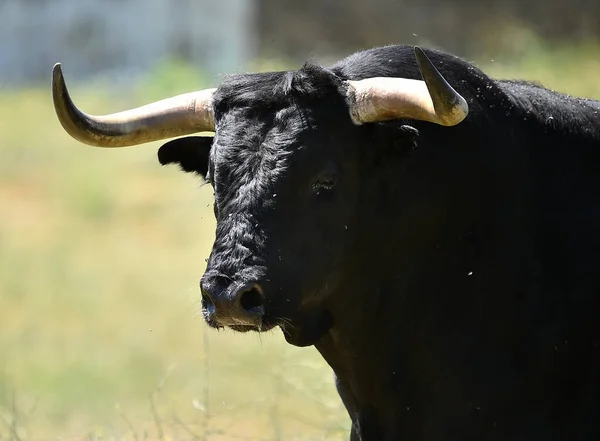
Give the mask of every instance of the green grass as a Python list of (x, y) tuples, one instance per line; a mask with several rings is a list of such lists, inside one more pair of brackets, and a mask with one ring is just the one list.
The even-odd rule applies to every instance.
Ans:
[[(0, 262), (0, 438), (11, 438), (11, 420), (21, 439), (158, 438), (159, 430), (150, 405), (153, 401), (166, 439), (255, 440), (347, 439), (348, 419), (332, 383), (332, 373), (313, 348), (299, 349), (287, 345), (278, 331), (262, 336), (209, 331), (197, 314), (200, 309), (198, 283), (213, 239), (212, 190), (174, 167), (161, 168), (155, 158), (159, 142), (128, 149), (106, 150), (84, 146), (67, 137), (56, 120), (47, 87), (23, 91), (4, 91), (0, 97)], [(555, 89), (579, 95), (600, 97), (598, 46), (545, 49), (514, 60), (476, 60), (492, 75), (538, 80)], [(107, 93), (106, 87), (72, 89), (75, 101), (92, 113), (113, 111), (206, 85), (202, 76), (179, 62), (156, 71), (126, 96)], [(69, 67), (63, 66), (69, 82)]]

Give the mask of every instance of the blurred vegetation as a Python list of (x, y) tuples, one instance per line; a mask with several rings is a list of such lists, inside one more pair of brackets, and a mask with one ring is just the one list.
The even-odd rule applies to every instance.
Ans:
[[(301, 349), (287, 345), (278, 331), (264, 335), (209, 331), (197, 314), (200, 309), (198, 283), (213, 241), (212, 190), (194, 177), (183, 174), (174, 167), (160, 168), (155, 156), (160, 143), (122, 149), (98, 149), (79, 144), (65, 134), (54, 116), (48, 85), (38, 88), (16, 92), (5, 91), (0, 97), (0, 199), (3, 209), (0, 223), (0, 439), (103, 438), (136, 439), (162, 437), (169, 439), (252, 440), (347, 439), (349, 421), (334, 389), (331, 371), (313, 348)], [(600, 97), (598, 44), (547, 47), (536, 40), (524, 54), (510, 57), (483, 55), (473, 61), (493, 76), (535, 80), (557, 90), (586, 97)], [(172, 62), (151, 73), (134, 91), (113, 91), (108, 83), (73, 88), (73, 98), (83, 109), (95, 113), (115, 111), (207, 85), (203, 76), (184, 63)], [(275, 65), (273, 61), (255, 63), (261, 71)]]
[(309, 53), (344, 53), (348, 51), (396, 42), (411, 44), (435, 45), (452, 52), (473, 56), (490, 49), (496, 54), (505, 51), (511, 52), (525, 46), (523, 38), (528, 38), (528, 34), (534, 34), (553, 45), (567, 40), (577, 44), (600, 38), (600, 3), (596, 0), (449, 0), (306, 0), (299, 2), (292, 0), (258, 0), (257, 26), (261, 53), (282, 53), (295, 58), (303, 58)]

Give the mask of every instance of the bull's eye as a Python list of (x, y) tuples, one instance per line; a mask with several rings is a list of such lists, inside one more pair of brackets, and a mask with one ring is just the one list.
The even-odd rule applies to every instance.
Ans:
[(320, 176), (312, 185), (313, 191), (319, 194), (323, 192), (331, 191), (334, 187), (337, 181), (337, 177), (335, 173), (331, 172), (332, 173), (327, 173)]

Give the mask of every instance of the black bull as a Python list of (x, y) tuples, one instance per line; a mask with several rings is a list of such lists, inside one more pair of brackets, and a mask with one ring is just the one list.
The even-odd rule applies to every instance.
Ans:
[[(416, 117), (394, 118), (357, 125), (350, 117), (343, 81), (385, 77), (422, 79), (412, 47), (392, 46), (357, 53), (328, 68), (306, 65), (297, 71), (231, 76), (220, 85), (201, 114), (208, 127), (215, 127), (215, 137), (181, 137), (160, 147), (160, 163), (178, 163), (184, 171), (197, 173), (211, 183), (215, 192), (216, 239), (201, 283), (204, 315), (210, 326), (263, 331), (279, 326), (291, 345), (314, 345), (335, 372), (337, 387), (352, 420), (352, 440), (524, 440), (600, 440), (600, 102), (566, 96), (530, 83), (494, 80), (456, 56), (427, 50), (434, 65), (468, 104), (468, 117), (458, 124), (434, 124)], [(112, 125), (78, 112), (60, 87), (55, 85), (56, 108), (65, 128), (80, 140), (108, 146), (122, 133)], [(163, 118), (157, 139), (194, 132), (189, 127), (178, 133)]]

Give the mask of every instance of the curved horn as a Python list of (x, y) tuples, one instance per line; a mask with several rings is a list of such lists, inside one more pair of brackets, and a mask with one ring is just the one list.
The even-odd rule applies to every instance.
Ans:
[(84, 113), (75, 106), (67, 90), (60, 63), (53, 67), (52, 88), (53, 100), (56, 113), (61, 124), (68, 134), (82, 143), (102, 147), (124, 147), (204, 131), (214, 131), (215, 127), (212, 99), (215, 89), (208, 89), (175, 96), (140, 107), (113, 114), (102, 116), (95, 116)]
[(358, 124), (404, 118), (427, 121), (446, 126), (457, 125), (467, 117), (469, 109), (466, 100), (451, 87), (420, 48), (415, 47), (415, 55), (423, 80), (415, 80), (403, 78), (376, 77), (357, 81), (347, 81), (348, 88), (347, 96), (351, 117), (354, 123)]

